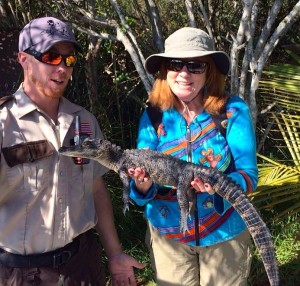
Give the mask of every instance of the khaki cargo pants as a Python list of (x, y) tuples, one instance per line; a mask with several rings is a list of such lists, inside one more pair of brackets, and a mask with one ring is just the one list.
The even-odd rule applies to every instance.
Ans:
[(248, 229), (234, 239), (208, 247), (193, 247), (170, 240), (161, 235), (148, 224), (146, 236), (146, 242), (150, 250), (150, 254), (152, 267), (156, 275), (156, 281), (159, 286), (246, 286), (250, 270), (252, 257), (252, 243)]

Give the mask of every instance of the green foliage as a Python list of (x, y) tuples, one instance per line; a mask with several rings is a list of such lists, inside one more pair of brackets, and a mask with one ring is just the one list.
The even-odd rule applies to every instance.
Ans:
[(300, 65), (284, 64), (273, 64), (266, 69), (263, 73), (263, 77), (260, 82), (259, 94), (260, 96), (260, 104), (261, 108), (268, 106), (272, 104), (278, 106), (276, 114), (278, 112), (280, 107), (282, 111), (300, 111), (300, 70)]
[[(298, 285), (300, 272), (300, 238), (299, 233), (300, 229), (299, 216), (290, 216), (290, 217), (278, 223), (270, 225), (272, 234), (274, 239), (274, 244), (276, 251), (276, 257), (278, 262), (281, 285), (289, 286), (293, 286)], [(250, 276), (248, 286), (254, 286), (269, 285), (268, 279), (266, 274), (264, 268), (263, 264), (257, 250), (255, 250), (253, 258)], [(265, 214), (265, 219), (267, 219), (267, 214)]]
[(256, 206), (263, 210), (268, 210), (268, 221), (275, 220), (273, 221), (278, 221), (282, 220), (288, 216), (291, 216), (300, 212), (300, 173), (297, 167), (288, 166), (282, 163), (279, 163), (261, 155), (258, 155), (262, 162), (258, 164), (259, 170), (259, 176), (258, 189), (250, 195), (253, 199)]
[(118, 74), (120, 75), (115, 75), (117, 76), (113, 78), (113, 83), (116, 84), (122, 84), (122, 83), (126, 85), (126, 82), (130, 80), (131, 78), (129, 74), (125, 72), (121, 72), (121, 73)]
[(258, 122), (257, 132), (259, 140), (259, 152), (258, 156), (259, 168), (259, 176), (258, 189), (251, 196), (258, 207), (269, 211), (268, 220), (281, 221), (296, 214), (300, 213), (300, 140), (299, 136), (300, 132), (300, 110), (299, 106), (300, 90), (300, 69), (298, 65), (284, 64), (274, 64), (267, 68), (260, 83), (259, 92), (259, 104), (261, 108), (266, 110), (264, 115)]

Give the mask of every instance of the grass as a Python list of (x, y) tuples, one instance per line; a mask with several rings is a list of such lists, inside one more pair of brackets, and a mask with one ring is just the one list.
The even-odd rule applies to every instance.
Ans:
[[(273, 223), (270, 227), (271, 232), (273, 236), (273, 240), (276, 252), (276, 256), (278, 263), (281, 285), (288, 286), (294, 286), (299, 285), (300, 269), (300, 226), (299, 217), (294, 217), (281, 222)], [(249, 286), (253, 286), (268, 285), (268, 279), (265, 272), (261, 259), (256, 249), (254, 256), (249, 282)]]
[[(107, 186), (111, 193), (114, 209), (117, 228), (122, 245), (125, 252), (140, 261), (148, 265), (142, 270), (136, 270), (136, 275), (138, 282), (138, 286), (154, 286), (158, 285), (154, 281), (154, 277), (150, 266), (149, 253), (144, 241), (146, 226), (146, 222), (143, 216), (143, 208), (133, 205), (130, 206), (130, 211), (123, 215), (122, 206), (122, 193), (121, 184), (118, 178), (113, 174), (109, 173), (106, 178)], [(269, 223), (269, 228), (272, 234), (275, 247), (281, 281), (280, 285), (289, 286), (295, 286), (299, 285), (300, 269), (300, 222), (299, 217), (294, 216), (284, 221), (273, 223)], [(248, 286), (256, 286), (269, 285), (268, 279), (264, 267), (257, 250), (255, 250), (249, 279)], [(107, 285), (110, 285), (109, 280)]]

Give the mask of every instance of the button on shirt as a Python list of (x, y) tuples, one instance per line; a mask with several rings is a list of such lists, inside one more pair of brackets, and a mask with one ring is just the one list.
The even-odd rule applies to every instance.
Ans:
[(103, 137), (98, 124), (94, 116), (83, 108), (63, 98), (59, 102), (58, 125), (54, 123), (46, 114), (35, 105), (20, 87), (14, 95), (14, 99), (4, 104), (0, 109), (0, 143), (1, 149), (24, 143), (35, 142), (41, 140), (46, 140), (53, 151), (51, 155), (33, 161), (29, 161), (9, 167), (1, 151), (0, 164), (0, 247), (10, 252), (24, 255), (28, 254), (48, 252), (64, 246), (77, 236), (93, 227), (96, 223), (97, 218), (94, 206), (92, 186), (93, 178), (102, 175), (108, 170), (95, 161), (91, 161), (84, 165), (76, 165), (72, 158), (60, 155), (57, 150), (62, 146), (69, 146), (71, 141), (75, 134), (74, 130), (75, 116), (80, 115), (82, 125), (90, 137)]

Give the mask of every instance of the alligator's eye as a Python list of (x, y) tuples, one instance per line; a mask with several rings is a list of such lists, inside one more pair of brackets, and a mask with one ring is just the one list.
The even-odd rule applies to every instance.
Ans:
[(91, 145), (90, 140), (89, 138), (85, 138), (82, 143), (81, 146), (83, 147), (87, 147)]

